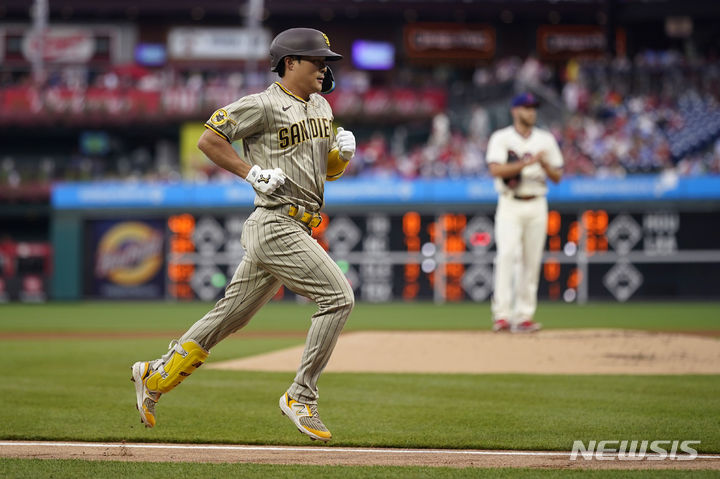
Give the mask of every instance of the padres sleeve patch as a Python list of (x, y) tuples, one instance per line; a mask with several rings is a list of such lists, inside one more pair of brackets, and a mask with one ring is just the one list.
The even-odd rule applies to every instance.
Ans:
[(211, 123), (216, 126), (220, 126), (224, 124), (229, 121), (232, 123), (235, 123), (230, 120), (226, 110), (221, 108), (215, 111), (211, 117), (210, 120)]

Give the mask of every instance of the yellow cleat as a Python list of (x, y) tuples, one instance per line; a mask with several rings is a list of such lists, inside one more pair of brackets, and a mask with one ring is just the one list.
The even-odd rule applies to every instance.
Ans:
[(208, 351), (204, 350), (197, 342), (191, 340), (185, 342), (181, 345), (176, 341), (171, 341), (169, 351), (162, 358), (161, 362), (157, 367), (153, 367), (150, 374), (145, 381), (147, 389), (163, 393), (167, 393), (179, 384), (196, 369), (202, 365), (209, 355)]
[(155, 406), (161, 395), (170, 391), (179, 384), (196, 369), (201, 366), (210, 354), (192, 339), (180, 345), (176, 340), (170, 343), (169, 350), (161, 359), (150, 362), (136, 362), (132, 367), (132, 380), (135, 384), (136, 392), (136, 407), (140, 414), (141, 422), (148, 428), (154, 427), (156, 423), (155, 412)]

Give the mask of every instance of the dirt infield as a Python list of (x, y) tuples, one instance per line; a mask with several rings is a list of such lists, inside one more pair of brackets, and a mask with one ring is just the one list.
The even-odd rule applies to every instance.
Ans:
[[(619, 374), (720, 374), (720, 342), (715, 338), (696, 335), (625, 330), (551, 330), (530, 334), (511, 334), (480, 331), (409, 331), (385, 332), (375, 331), (342, 333), (326, 372), (443, 373), (472, 373)], [(207, 364), (207, 368), (235, 370), (294, 371), (301, 358), (303, 345), (251, 357)]]
[(603, 459), (583, 459), (581, 455), (572, 461), (570, 452), (527, 451), (445, 450), (368, 448), (267, 446), (233, 445), (105, 443), (41, 442), (0, 441), (0, 457), (8, 457), (32, 459), (70, 459), (157, 462), (255, 463), (268, 464), (368, 466), (372, 465), (395, 466), (405, 466), (497, 468), (502, 467), (560, 469), (664, 469), (687, 470), (720, 470), (720, 455), (699, 455), (694, 460), (668, 459), (657, 460), (658, 456), (648, 456), (642, 459), (629, 460), (606, 454)]

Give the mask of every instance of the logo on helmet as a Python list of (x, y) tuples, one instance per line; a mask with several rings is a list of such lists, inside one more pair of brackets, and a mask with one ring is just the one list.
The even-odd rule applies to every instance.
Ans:
[(325, 33), (321, 33), (328, 47), (332, 46), (330, 44), (330, 43), (329, 39)]

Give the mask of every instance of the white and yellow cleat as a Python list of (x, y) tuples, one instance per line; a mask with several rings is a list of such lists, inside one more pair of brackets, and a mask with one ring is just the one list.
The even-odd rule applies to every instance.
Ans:
[(136, 395), (136, 407), (140, 414), (141, 422), (148, 428), (154, 427), (156, 423), (155, 414), (155, 406), (160, 396), (160, 392), (152, 392), (147, 389), (146, 382), (150, 372), (150, 362), (136, 362), (132, 367), (132, 373), (131, 380), (135, 383)]
[(204, 363), (210, 353), (192, 339), (181, 344), (176, 340), (172, 340), (169, 346), (169, 351), (159, 359), (151, 362), (136, 362), (132, 367), (132, 375), (131, 379), (135, 384), (137, 401), (136, 406), (140, 414), (141, 422), (150, 428), (156, 424), (155, 413), (155, 406), (161, 395), (168, 392), (176, 387), (196, 369)]
[(332, 435), (322, 422), (317, 411), (317, 405), (306, 404), (296, 401), (286, 393), (280, 397), (279, 404), (282, 414), (288, 417), (295, 425), (301, 433), (305, 434), (314, 440), (329, 441), (332, 437)]

